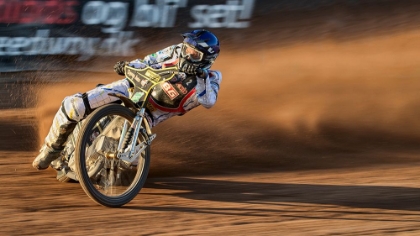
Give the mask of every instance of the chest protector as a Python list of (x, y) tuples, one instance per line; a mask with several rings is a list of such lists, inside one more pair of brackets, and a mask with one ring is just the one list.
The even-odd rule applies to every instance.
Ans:
[(157, 109), (168, 112), (179, 112), (183, 113), (186, 111), (182, 108), (188, 98), (192, 96), (195, 92), (195, 87), (197, 83), (195, 75), (189, 75), (184, 79), (180, 81), (175, 83), (167, 82), (157, 85), (153, 90), (149, 102), (151, 106), (147, 107), (152, 111), (155, 109)]

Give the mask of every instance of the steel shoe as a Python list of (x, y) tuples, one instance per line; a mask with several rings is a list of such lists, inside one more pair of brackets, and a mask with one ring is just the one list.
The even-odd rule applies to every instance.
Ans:
[(48, 168), (52, 161), (53, 161), (59, 157), (62, 151), (63, 150), (57, 150), (47, 146), (47, 145), (44, 144), (40, 150), (40, 154), (35, 158), (32, 164), (35, 169), (40, 170), (44, 170)]

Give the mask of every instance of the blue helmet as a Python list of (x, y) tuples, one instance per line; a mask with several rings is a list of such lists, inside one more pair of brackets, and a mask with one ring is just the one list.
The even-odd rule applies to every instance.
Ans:
[(204, 68), (208, 68), (212, 65), (219, 54), (220, 50), (219, 40), (214, 34), (209, 31), (203, 29), (201, 30), (193, 30), (192, 32), (181, 34), (184, 38), (183, 45), (181, 52), (181, 56), (192, 63)]

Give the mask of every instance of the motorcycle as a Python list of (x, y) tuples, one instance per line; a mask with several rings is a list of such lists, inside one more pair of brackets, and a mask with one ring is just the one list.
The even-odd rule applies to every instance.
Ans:
[(112, 103), (98, 108), (76, 126), (73, 132), (69, 137), (61, 156), (50, 164), (57, 172), (57, 179), (61, 182), (78, 181), (85, 193), (93, 200), (99, 204), (108, 207), (119, 207), (128, 203), (139, 193), (146, 181), (150, 165), (150, 145), (157, 135), (152, 133), (150, 125), (145, 117), (145, 112), (151, 92), (156, 85), (171, 80), (179, 71), (177, 67), (170, 67), (162, 69), (154, 69), (150, 67), (139, 69), (126, 66), (125, 71), (126, 78), (134, 85), (130, 98), (120, 94), (111, 93), (107, 95), (119, 98), (121, 104)]

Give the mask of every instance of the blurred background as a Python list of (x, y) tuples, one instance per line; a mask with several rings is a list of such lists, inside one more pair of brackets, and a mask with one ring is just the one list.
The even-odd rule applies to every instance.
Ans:
[(89, 90), (99, 83), (107, 83), (121, 78), (112, 71), (116, 61), (141, 58), (164, 47), (182, 42), (180, 34), (198, 28), (205, 28), (215, 33), (221, 41), (221, 54), (212, 68), (222, 72), (223, 78), (217, 104), (212, 109), (198, 108), (181, 117), (176, 117), (156, 126), (157, 139), (153, 142), (151, 175), (164, 176), (168, 175), (281, 171), (326, 168), (343, 168), (390, 163), (419, 161), (420, 116), (420, 54), (420, 2), (412, 0), (286, 0), (279, 1), (259, 0), (192, 1), (184, 0), (89, 1), (85, 0), (13, 0), (0, 2), (0, 150), (27, 151), (36, 153), (63, 98), (68, 95)]

